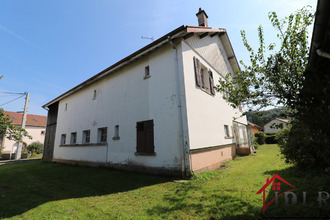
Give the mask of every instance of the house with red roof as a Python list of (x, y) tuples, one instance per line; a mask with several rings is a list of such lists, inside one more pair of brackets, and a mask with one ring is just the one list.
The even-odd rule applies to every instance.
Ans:
[[(26, 124), (25, 128), (29, 134), (33, 138), (31, 139), (27, 138), (23, 138), (23, 147), (22, 151), (30, 144), (38, 141), (42, 143), (44, 143), (45, 132), (46, 126), (47, 118), (48, 117), (39, 115), (27, 114)], [(18, 142), (14, 141), (15, 140), (10, 140), (4, 136), (0, 138), (0, 148), (1, 154), (2, 159), (10, 159), (14, 158), (14, 155), (17, 150)], [(21, 126), (22, 124), (23, 113), (19, 113), (15, 112), (5, 111), (5, 114), (9, 115), (11, 119), (13, 124), (17, 126)]]

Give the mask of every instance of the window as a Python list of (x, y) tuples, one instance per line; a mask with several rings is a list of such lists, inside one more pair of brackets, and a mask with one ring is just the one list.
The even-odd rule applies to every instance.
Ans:
[(41, 135), (44, 135), (45, 133), (45, 131), (41, 131)]
[(120, 139), (119, 134), (119, 125), (116, 125), (115, 127), (115, 131), (114, 135), (113, 140), (119, 140)]
[(65, 103), (65, 111), (67, 111), (68, 105), (69, 104)]
[(214, 83), (212, 71), (207, 69), (207, 67), (202, 64), (201, 63), (195, 56), (194, 58), (195, 75), (196, 85), (199, 87), (204, 91), (210, 94), (215, 95)]
[(77, 140), (77, 133), (75, 132), (73, 132), (71, 133), (70, 144), (76, 144)]
[(83, 144), (87, 144), (90, 143), (90, 130), (87, 130), (83, 131), (83, 138), (82, 142)]
[(149, 120), (147, 121), (137, 122), (137, 127), (136, 125), (137, 133), (137, 153), (154, 154), (154, 125), (153, 120)]
[(151, 77), (150, 74), (150, 70), (149, 66), (146, 66), (145, 69), (145, 74), (144, 79), (146, 79)]
[(103, 143), (107, 142), (107, 127), (103, 127), (105, 128), (99, 128), (98, 131), (98, 143)]
[(93, 93), (93, 100), (95, 100), (97, 96), (97, 90), (94, 90)]
[(230, 137), (229, 130), (229, 129), (228, 125), (224, 125), (225, 137)]
[(66, 134), (62, 134), (61, 137), (61, 145), (65, 145), (66, 143)]

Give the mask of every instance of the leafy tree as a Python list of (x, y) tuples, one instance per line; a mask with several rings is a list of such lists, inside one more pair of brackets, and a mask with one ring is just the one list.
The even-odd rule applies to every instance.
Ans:
[(2, 136), (6, 135), (7, 138), (11, 140), (20, 141), (22, 141), (23, 137), (27, 137), (31, 139), (33, 139), (32, 138), (25, 129), (24, 129), (13, 124), (11, 119), (9, 115), (5, 114), (4, 110), (0, 108), (0, 136)]
[(310, 5), (299, 10), (282, 20), (280, 20), (275, 12), (269, 12), (269, 18), (272, 25), (278, 32), (277, 37), (281, 43), (279, 48), (273, 43), (266, 48), (264, 40), (264, 35), (262, 26), (258, 27), (259, 41), (259, 48), (255, 52), (248, 43), (245, 32), (241, 30), (241, 34), (244, 45), (250, 54), (250, 65), (245, 64), (242, 60), (240, 63), (243, 68), (234, 74), (227, 74), (225, 80), (219, 79), (219, 85), (216, 86), (216, 90), (224, 94), (229, 93), (229, 96), (224, 97), (232, 106), (236, 108), (241, 104), (248, 107), (249, 111), (262, 109), (269, 106), (277, 106), (282, 105), (291, 109), (295, 109), (295, 105), (297, 101), (297, 96), (302, 87), (304, 72), (307, 66), (309, 49), (307, 45), (307, 27), (311, 25), (314, 18)]

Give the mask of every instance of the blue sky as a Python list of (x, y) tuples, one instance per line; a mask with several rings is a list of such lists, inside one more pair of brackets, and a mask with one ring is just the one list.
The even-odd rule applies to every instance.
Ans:
[(24, 97), (7, 104), (3, 104), (20, 96), (7, 94), (3, 92), (30, 92), (30, 99), (28, 113), (33, 114), (47, 115), (47, 111), (40, 107), (75, 86), (151, 42), (150, 40), (141, 39), (141, 36), (158, 38), (182, 25), (197, 25), (197, 19), (195, 15), (201, 6), (209, 16), (209, 26), (226, 28), (236, 55), (237, 59), (247, 61), (249, 55), (243, 46), (239, 30), (245, 30), (249, 41), (252, 46), (257, 46), (257, 28), (260, 24), (264, 26), (266, 44), (276, 41), (274, 32), (268, 19), (268, 11), (276, 11), (281, 18), (307, 5), (311, 5), (315, 11), (317, 0), (234, 0), (230, 1), (216, 0), (168, 0), (164, 1), (148, 0), (54, 0), (31, 0), (27, 1), (19, 0), (0, 0), (0, 75), (5, 76), (0, 81), (0, 108), (10, 111), (22, 111), (24, 106)]

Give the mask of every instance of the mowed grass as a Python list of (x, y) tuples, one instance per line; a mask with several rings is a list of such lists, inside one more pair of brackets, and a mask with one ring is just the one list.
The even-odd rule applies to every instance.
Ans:
[[(276, 145), (264, 145), (259, 148), (257, 154), (238, 158), (228, 162), (219, 170), (196, 174), (191, 180), (183, 181), (171, 178), (147, 175), (102, 168), (92, 168), (50, 163), (45, 163), (38, 161), (0, 166), (0, 218), (27, 219), (253, 219), (271, 216), (279, 216), (326, 217), (329, 213), (329, 206), (317, 207), (316, 197), (319, 190), (330, 192), (329, 187), (329, 174), (316, 172), (298, 173), (285, 163)], [(270, 178), (276, 173), (298, 188), (298, 205), (287, 208), (280, 199), (278, 208), (273, 203), (263, 215), (262, 194), (255, 194), (266, 182), (266, 178)], [(299, 195), (303, 191), (307, 191), (307, 207), (302, 206)], [(267, 189), (267, 202), (273, 198)]]

